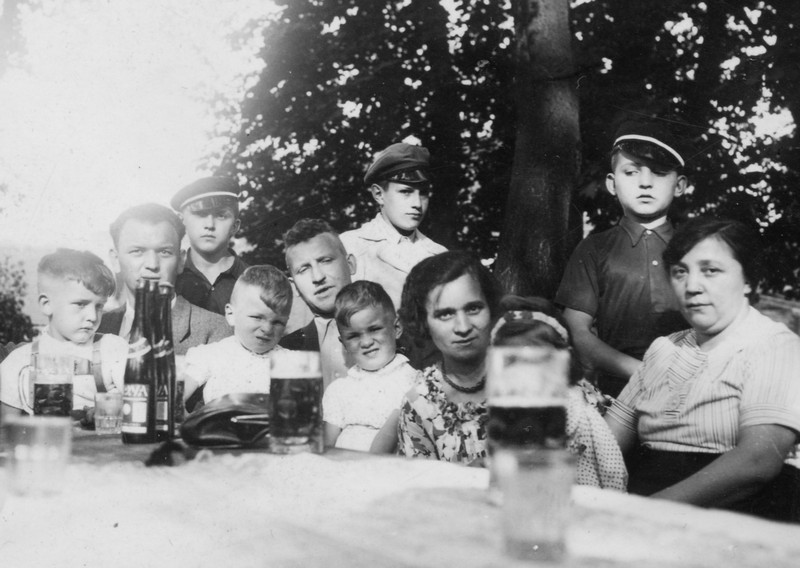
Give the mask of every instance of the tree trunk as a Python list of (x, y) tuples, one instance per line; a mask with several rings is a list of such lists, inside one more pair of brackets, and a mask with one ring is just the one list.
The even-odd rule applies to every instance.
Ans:
[(579, 111), (569, 18), (569, 0), (515, 0), (513, 4), (516, 38), (516, 78), (515, 91), (517, 114), (517, 128), (511, 184), (495, 270), (495, 274), (508, 292), (524, 295), (537, 295), (552, 299), (559, 282), (570, 251), (574, 244), (568, 237), (571, 201), (580, 166), (579, 139)]

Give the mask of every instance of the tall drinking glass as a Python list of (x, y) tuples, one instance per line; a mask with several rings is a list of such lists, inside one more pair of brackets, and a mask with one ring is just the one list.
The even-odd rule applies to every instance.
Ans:
[(514, 347), (491, 347), (488, 357), (487, 402), (489, 412), (488, 433), (490, 460), (491, 489), (496, 491), (495, 483), (501, 491), (503, 528), (507, 552), (513, 556), (527, 559), (556, 560), (563, 556), (565, 549), (564, 539), (571, 488), (574, 476), (573, 461), (566, 449), (566, 409), (567, 405), (569, 352), (548, 347)]
[(322, 403), (323, 384), (319, 353), (307, 351), (286, 351), (275, 352), (271, 358), (270, 403), (270, 430), (269, 435), (270, 451), (276, 453), (323, 452)]

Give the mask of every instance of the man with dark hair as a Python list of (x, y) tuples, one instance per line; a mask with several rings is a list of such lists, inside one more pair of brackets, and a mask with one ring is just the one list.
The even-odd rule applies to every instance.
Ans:
[[(184, 227), (177, 215), (165, 207), (152, 202), (127, 209), (111, 225), (110, 230), (114, 245), (110, 252), (111, 263), (123, 287), (121, 307), (105, 313), (98, 332), (115, 334), (128, 339), (133, 319), (135, 286), (139, 279), (162, 281), (175, 285), (180, 263), (180, 243), (184, 233)], [(180, 296), (175, 297), (172, 310), (175, 353), (183, 356), (190, 347), (216, 341), (231, 335), (232, 331), (223, 317), (193, 305)]]
[(347, 359), (339, 338), (338, 328), (333, 320), (334, 302), (339, 290), (350, 282), (356, 268), (354, 256), (347, 254), (336, 232), (327, 222), (317, 219), (301, 219), (284, 236), (285, 255), (288, 271), (300, 295), (314, 314), (314, 319), (306, 326), (284, 337), (280, 345), (288, 349), (317, 351), (321, 353), (322, 370), (325, 387), (337, 378), (345, 375), (350, 363)]

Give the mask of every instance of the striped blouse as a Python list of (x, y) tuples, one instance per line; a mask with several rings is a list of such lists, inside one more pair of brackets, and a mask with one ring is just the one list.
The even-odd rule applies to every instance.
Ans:
[(637, 433), (640, 442), (654, 450), (689, 452), (722, 453), (735, 448), (740, 428), (774, 423), (800, 432), (800, 338), (782, 324), (772, 321), (750, 306), (747, 316), (735, 325), (726, 341), (705, 353), (698, 347), (694, 330), (687, 330), (657, 339), (648, 350), (642, 363), (609, 411), (612, 418)]

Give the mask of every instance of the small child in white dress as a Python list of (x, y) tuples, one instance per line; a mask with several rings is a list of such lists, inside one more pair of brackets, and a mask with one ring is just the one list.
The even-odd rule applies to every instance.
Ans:
[(396, 341), (402, 331), (392, 300), (379, 284), (361, 280), (345, 286), (336, 297), (334, 315), (344, 347), (356, 363), (344, 377), (334, 380), (325, 391), (323, 398), (325, 445), (341, 448), (374, 453), (394, 453), (397, 443), (397, 427), (402, 397), (413, 386), (418, 373), (403, 355), (396, 353)]
[(237, 280), (232, 292), (230, 301), (225, 308), (227, 321), (234, 329), (234, 335), (216, 342), (191, 348), (187, 351), (182, 375), (185, 381), (184, 395), (187, 400), (198, 387), (203, 387), (203, 400), (208, 402), (227, 394), (242, 393), (269, 393), (270, 383), (270, 357), (273, 352), (282, 348), (277, 345), (284, 333), (291, 309), (293, 293), (289, 280), (279, 269), (270, 265), (258, 265), (247, 268)]

